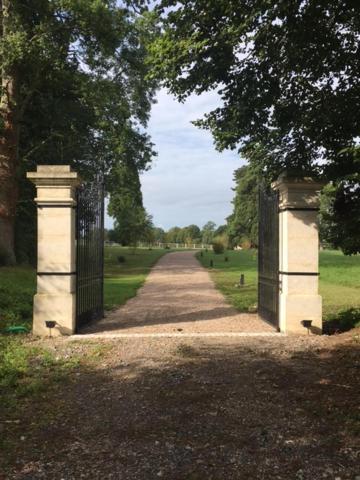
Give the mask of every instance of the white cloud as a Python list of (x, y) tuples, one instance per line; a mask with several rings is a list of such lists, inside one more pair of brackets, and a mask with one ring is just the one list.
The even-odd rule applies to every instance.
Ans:
[(141, 181), (145, 207), (153, 215), (155, 224), (167, 229), (175, 225), (184, 226), (193, 223), (203, 226), (210, 219), (221, 225), (231, 212), (233, 177), (234, 170), (244, 163), (237, 153), (228, 151), (220, 153), (215, 150), (210, 132), (198, 129), (190, 122), (202, 117), (206, 113), (219, 106), (220, 102), (215, 91), (198, 96), (193, 95), (183, 104), (179, 103), (164, 90), (160, 90), (157, 97), (159, 102), (154, 105), (148, 131), (158, 153), (151, 170), (142, 174)]
[(243, 163), (236, 152), (228, 152), (220, 153), (215, 150), (212, 137), (210, 132), (198, 129), (190, 122), (199, 118), (221, 104), (215, 91), (198, 96), (193, 95), (183, 104), (179, 103), (163, 89), (158, 93), (158, 103), (154, 105), (149, 128), (149, 132), (158, 152), (158, 156), (151, 170), (143, 174), (141, 178), (145, 206), (154, 217), (154, 222), (167, 228), (176, 225), (182, 226), (194, 223), (200, 226), (211, 220), (219, 224), (224, 223), (225, 217), (231, 213), (232, 188), (233, 184), (232, 179), (234, 170)]

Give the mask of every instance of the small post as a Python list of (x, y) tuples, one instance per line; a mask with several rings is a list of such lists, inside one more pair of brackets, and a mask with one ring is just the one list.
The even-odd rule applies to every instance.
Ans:
[(54, 336), (61, 335), (69, 335), (75, 333), (76, 297), (76, 272), (75, 259), (76, 255), (75, 226), (75, 208), (76, 204), (75, 189), (79, 182), (78, 173), (71, 171), (70, 166), (45, 165), (37, 167), (37, 172), (28, 172), (27, 177), (36, 185), (37, 195), (35, 199), (38, 209), (38, 248), (37, 271), (37, 292), (34, 298), (33, 325), (33, 335), (48, 336), (48, 327), (51, 323)]
[(212, 269), (213, 265), (213, 261), (211, 258), (210, 262), (210, 266)]
[(244, 286), (245, 282), (245, 279), (244, 274), (241, 274), (240, 277), (239, 285), (242, 286)]

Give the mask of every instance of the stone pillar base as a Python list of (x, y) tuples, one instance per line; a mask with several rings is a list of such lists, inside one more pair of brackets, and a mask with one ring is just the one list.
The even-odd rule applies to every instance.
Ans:
[[(322, 334), (322, 297), (319, 295), (289, 295), (281, 293), (280, 296), (280, 308), (279, 323), (280, 331), (289, 334), (294, 334), (307, 335), (308, 333), (317, 334)], [(302, 320), (312, 320), (312, 325), (310, 331), (301, 324)]]
[(50, 320), (57, 322), (51, 333), (52, 336), (71, 335), (75, 332), (75, 313), (76, 307), (74, 294), (64, 294), (35, 294), (34, 299), (33, 324), (33, 334), (39, 336), (49, 336), (49, 330), (46, 326), (45, 321)]

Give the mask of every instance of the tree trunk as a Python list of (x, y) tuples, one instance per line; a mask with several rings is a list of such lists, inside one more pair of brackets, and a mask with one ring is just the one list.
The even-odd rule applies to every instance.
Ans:
[[(2, 75), (2, 80), (1, 103), (0, 107), (1, 117), (0, 160), (0, 257), (5, 257), (8, 263), (15, 263), (14, 238), (14, 231), (16, 208), (18, 197), (18, 185), (17, 178), (19, 138), (18, 99), (18, 82), (16, 70), (7, 72), (3, 68)], [(1, 5), (1, 33), (3, 37), (7, 34), (9, 19), (9, 0), (2, 0)]]

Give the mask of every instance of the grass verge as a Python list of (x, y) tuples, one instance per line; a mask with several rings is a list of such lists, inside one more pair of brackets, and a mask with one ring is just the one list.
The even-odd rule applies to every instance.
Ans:
[[(323, 312), (325, 321), (332, 323), (335, 329), (346, 330), (355, 326), (360, 326), (360, 255), (348, 257), (337, 251), (327, 250), (320, 252), (320, 293), (323, 298)], [(257, 301), (257, 252), (253, 250), (242, 250), (240, 251), (228, 251), (223, 254), (217, 255), (210, 251), (197, 254), (197, 258), (203, 266), (210, 269), (210, 273), (217, 287), (234, 307), (243, 312), (248, 311)], [(240, 274), (245, 274), (245, 285), (240, 288), (235, 286), (239, 281)], [(209, 267), (212, 261), (213, 267)]]
[[(14, 462), (21, 453), (21, 441), (29, 441), (32, 429), (47, 428), (60, 412), (68, 411), (69, 406), (64, 404), (62, 397), (66, 390), (64, 386), (78, 381), (81, 376), (93, 371), (101, 358), (106, 356), (113, 347), (108, 344), (93, 342), (55, 342), (43, 339), (41, 343), (29, 336), (8, 336), (0, 335), (0, 428), (8, 435), (0, 435), (0, 449), (4, 455), (2, 459), (5, 463)], [(31, 422), (26, 421), (34, 408), (42, 415), (30, 416)], [(28, 430), (28, 435), (24, 436), (24, 424)]]
[[(246, 311), (257, 302), (257, 250), (226, 251), (224, 254), (214, 254), (211, 250), (207, 251), (198, 252), (196, 256), (202, 265), (210, 270), (211, 276), (215, 283), (217, 288), (223, 293), (231, 305), (242, 312)], [(240, 288), (235, 286), (239, 283), (241, 273), (245, 275), (245, 285)], [(212, 262), (213, 267), (209, 266)]]
[(30, 267), (16, 266), (18, 267), (0, 267), (0, 331), (4, 328), (11, 325), (20, 325), (29, 327), (32, 316), (33, 301), (33, 297), (35, 293), (36, 285), (36, 274), (34, 269)]
[(40, 343), (27, 336), (2, 336), (0, 338), (0, 395), (2, 407), (9, 410), (14, 407), (20, 399), (30, 396), (40, 397), (59, 382), (69, 378), (69, 374), (76, 370), (90, 365), (98, 358), (104, 355), (109, 347), (109, 344), (100, 344), (89, 342), (73, 342), (58, 346), (50, 340)]

